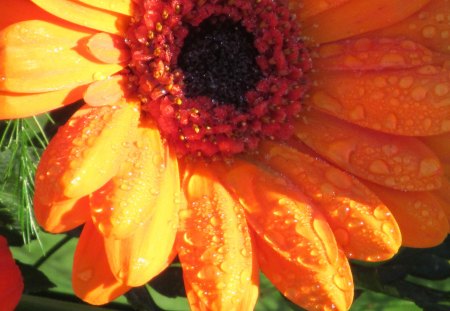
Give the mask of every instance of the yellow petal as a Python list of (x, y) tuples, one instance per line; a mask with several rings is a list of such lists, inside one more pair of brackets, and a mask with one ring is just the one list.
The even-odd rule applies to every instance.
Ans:
[(372, 184), (368, 184), (369, 188), (376, 193), (387, 206), (394, 216), (400, 228), (402, 235), (402, 245), (410, 247), (432, 247), (441, 244), (447, 236), (449, 229), (449, 224), (446, 216), (438, 200), (429, 192), (405, 192), (393, 190)]
[[(167, 181), (160, 185), (159, 194), (153, 204), (150, 219), (134, 224), (136, 230), (128, 237), (120, 240), (113, 237), (105, 239), (108, 261), (112, 271), (116, 278), (131, 286), (140, 286), (146, 283), (162, 271), (170, 264), (174, 257), (173, 247), (178, 227), (178, 211), (183, 201), (180, 195), (180, 186), (176, 156), (167, 154), (167, 148), (165, 158), (166, 169), (165, 167)], [(135, 212), (131, 208), (130, 213)], [(151, 188), (146, 191), (152, 191)]]
[(103, 238), (90, 221), (84, 227), (75, 251), (72, 275), (72, 284), (75, 294), (84, 301), (96, 305), (101, 305), (109, 302), (128, 291), (130, 288), (114, 277), (109, 267), (105, 252), (105, 248)]
[(387, 208), (373, 193), (354, 177), (326, 163), (286, 146), (268, 142), (263, 142), (260, 151), (260, 159), (292, 180), (301, 191), (309, 197), (312, 201), (323, 213), (332, 229), (338, 244), (348, 257), (360, 260), (371, 261), (380, 261), (389, 259), (396, 254), (401, 244), (401, 235), (397, 223)]
[(132, 0), (78, 0), (76, 1), (81, 2), (89, 5), (95, 7), (114, 12), (119, 13), (130, 16), (132, 15)]
[(233, 189), (247, 213), (247, 221), (256, 233), (258, 257), (261, 256), (261, 269), (277, 288), (289, 299), (300, 306), (307, 309), (334, 310), (347, 310), (351, 304), (353, 296), (353, 288), (352, 277), (348, 263), (343, 253), (339, 251), (332, 232), (325, 219), (322, 215), (298, 189), (289, 184), (287, 180), (263, 170), (251, 164), (240, 161), (236, 161), (228, 166), (223, 164), (218, 170), (227, 188)]
[(187, 208), (180, 211), (180, 227), (177, 242), (177, 247), (183, 270), (183, 275), (186, 286), (187, 295), (192, 310), (222, 310), (249, 311), (253, 310), (257, 298), (258, 288), (258, 270), (253, 258), (254, 258), (250, 237), (243, 210), (235, 198), (231, 196), (211, 173), (209, 169), (198, 163), (190, 163), (186, 169), (186, 174), (183, 187), (188, 203)]
[(72, 198), (80, 198), (98, 189), (116, 174), (120, 162), (125, 153), (124, 145), (129, 139), (137, 125), (139, 112), (135, 105), (123, 104), (119, 106), (87, 107), (82, 108), (70, 118), (66, 125), (61, 127), (43, 154), (36, 173), (36, 186), (35, 199), (42, 204), (46, 205)]
[(135, 141), (127, 149), (127, 155), (120, 165), (118, 174), (91, 196), (92, 215), (94, 223), (103, 235), (117, 239), (123, 239), (127, 237), (151, 218), (161, 200), (161, 196), (172, 198), (175, 184), (179, 183), (177, 178), (178, 170), (174, 163), (175, 159), (169, 156), (167, 145), (164, 145), (159, 134), (159, 130), (155, 126), (141, 127)]
[(339, 167), (359, 177), (394, 189), (414, 191), (432, 190), (440, 187), (442, 178), (442, 168), (439, 160), (430, 149), (417, 139), (413, 138), (389, 135), (358, 127), (318, 112), (311, 110), (302, 112), (302, 118), (295, 126), (295, 135), (311, 148)]
[(82, 85), (104, 78), (120, 70), (122, 66), (118, 64), (105, 64), (91, 60), (87, 48), (82, 42), (90, 33), (77, 31), (40, 21), (26, 21), (14, 25), (7, 28), (0, 33), (0, 61), (2, 65), (0, 69), (0, 90), (24, 93), (45, 92)]
[(117, 34), (123, 34), (127, 29), (129, 22), (129, 17), (124, 15), (95, 8), (78, 2), (67, 0), (30, 0), (34, 3), (46, 11), (58, 17), (79, 25), (97, 30)]
[(312, 43), (321, 43), (335, 41), (357, 35), (388, 26), (403, 20), (423, 8), (431, 0), (411, 0), (407, 1), (401, 0), (373, 0), (367, 1), (355, 0), (351, 0), (337, 7), (327, 10), (322, 13), (303, 20), (303, 29), (304, 33)]
[(30, 94), (6, 92), (0, 91), (0, 119), (8, 119), (23, 118), (33, 116), (59, 108), (71, 104), (75, 102), (83, 97), (83, 93), (87, 87), (85, 86), (78, 86), (80, 87), (70, 88), (52, 92)]

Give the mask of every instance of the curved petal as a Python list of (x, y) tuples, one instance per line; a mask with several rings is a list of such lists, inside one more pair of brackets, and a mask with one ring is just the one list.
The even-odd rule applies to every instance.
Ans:
[(109, 78), (103, 80), (97, 81), (89, 85), (83, 97), (84, 101), (91, 106), (97, 106), (112, 105), (118, 102), (120, 99), (125, 97), (125, 78), (121, 75), (116, 75)]
[(120, 13), (125, 15), (132, 16), (133, 9), (132, 0), (76, 0), (76, 1), (84, 3), (94, 7), (101, 8), (101, 9), (113, 12)]
[(101, 305), (109, 302), (128, 291), (130, 288), (114, 277), (109, 267), (105, 252), (105, 248), (103, 238), (91, 222), (87, 222), (83, 229), (75, 251), (72, 275), (72, 284), (75, 294), (83, 300), (91, 304), (97, 305)]
[(370, 0), (366, 1), (356, 0), (351, 0), (346, 3), (331, 9), (327, 10), (322, 13), (303, 20), (303, 27), (304, 33), (313, 44), (335, 41), (368, 32), (374, 30), (383, 28), (403, 20), (408, 17), (417, 12), (427, 4), (431, 0), (411, 0), (407, 1), (401, 0)]
[(138, 124), (139, 112), (135, 105), (123, 103), (119, 106), (87, 107), (82, 108), (70, 118), (66, 125), (61, 127), (43, 154), (36, 173), (36, 182), (35, 201), (47, 206), (71, 198), (77, 199), (89, 194), (99, 188), (115, 175), (118, 169), (117, 165), (125, 154), (127, 149), (122, 147), (129, 140)]
[[(162, 184), (160, 189), (155, 190), (160, 192), (152, 207), (151, 216), (147, 221), (141, 221), (135, 224), (135, 230), (132, 235), (124, 239), (117, 239), (110, 237), (105, 239), (108, 261), (112, 271), (116, 278), (131, 286), (140, 286), (146, 283), (166, 268), (171, 262), (175, 255), (173, 248), (178, 227), (178, 213), (180, 205), (184, 203), (180, 196), (180, 186), (177, 163), (175, 155), (166, 153), (164, 162), (166, 165), (166, 175), (167, 181)], [(146, 191), (154, 191), (151, 188)]]
[(1, 30), (12, 24), (27, 20), (35, 19), (42, 20), (47, 20), (53, 16), (38, 7), (28, 0), (17, 0), (13, 1), (7, 0), (0, 0), (0, 6), (3, 10), (0, 10), (0, 30)]
[(307, 103), (322, 111), (361, 126), (397, 135), (420, 136), (435, 135), (450, 131), (450, 70), (434, 66), (428, 66), (415, 69), (355, 72), (341, 71), (319, 71), (313, 75), (314, 85), (307, 100)]
[(129, 17), (124, 15), (92, 7), (79, 2), (67, 0), (30, 0), (34, 3), (51, 14), (63, 19), (79, 25), (97, 30), (115, 34), (124, 34), (129, 23)]
[(14, 310), (18, 303), (21, 297), (24, 287), (24, 286), (20, 270), (16, 264), (10, 251), (6, 239), (2, 236), (0, 236), (0, 273), (1, 277), (0, 282), (0, 294), (1, 308), (6, 311), (10, 310)]
[(179, 184), (177, 166), (173, 163), (177, 161), (173, 156), (169, 156), (167, 145), (163, 144), (158, 129), (152, 125), (147, 127), (141, 127), (135, 141), (127, 149), (127, 155), (120, 165), (119, 171), (108, 183), (91, 195), (92, 217), (97, 228), (104, 236), (116, 239), (123, 239), (129, 236), (152, 217), (160, 202), (162, 197), (173, 197), (175, 189), (174, 185)]
[(448, 177), (450, 176), (450, 132), (439, 135), (424, 137), (420, 139), (438, 156), (442, 163), (445, 175)]
[(211, 173), (209, 168), (205, 168), (201, 163), (188, 164), (184, 182), (184, 191), (189, 205), (180, 212), (180, 227), (177, 242), (177, 247), (183, 270), (183, 275), (189, 301), (192, 310), (222, 310), (249, 311), (253, 310), (258, 294), (258, 270), (255, 262), (248, 228), (245, 219), (244, 211), (235, 198), (231, 196)]
[(432, 0), (423, 8), (418, 12), (406, 19), (389, 27), (383, 28), (366, 35), (372, 37), (406, 37), (424, 45), (433, 50), (448, 54), (450, 54), (450, 24), (448, 20), (448, 12), (450, 12), (450, 3), (446, 0)]
[(398, 223), (402, 234), (403, 246), (423, 248), (436, 246), (443, 242), (446, 237), (449, 230), (449, 224), (441, 206), (439, 201), (429, 192), (406, 192), (398, 191), (382, 187), (372, 184), (367, 184), (370, 189), (375, 192), (388, 207), (394, 216)]
[(289, 7), (291, 11), (296, 13), (296, 15), (300, 17), (300, 20), (303, 20), (309, 17), (316, 15), (325, 11), (339, 6), (350, 1), (351, 0), (289, 0)]
[(450, 182), (448, 179), (444, 179), (442, 187), (437, 190), (433, 191), (433, 194), (440, 200), (440, 204), (442, 208), (442, 209), (446, 215), (449, 225), (449, 234), (450, 232)]
[(34, 203), (34, 214), (39, 224), (47, 231), (53, 233), (59, 233), (68, 231), (77, 227), (89, 220), (90, 214), (89, 201), (87, 196), (80, 198), (57, 201), (45, 204), (43, 203), (35, 196)]
[(122, 37), (115, 35), (104, 33), (98, 33), (89, 38), (87, 43), (87, 47), (92, 55), (101, 62), (110, 64), (121, 63), (127, 61), (130, 57), (128, 49)]
[(349, 264), (342, 252), (338, 248), (332, 232), (325, 219), (319, 211), (310, 204), (308, 199), (297, 189), (292, 187), (285, 178), (267, 172), (249, 163), (241, 161), (236, 161), (229, 165), (223, 164), (218, 170), (227, 188), (232, 189), (236, 194), (246, 211), (248, 223), (256, 233), (258, 257), (262, 270), (279, 290), (289, 299), (300, 306), (307, 309), (328, 310), (347, 310), (351, 304), (353, 296), (353, 284)]
[(414, 191), (432, 190), (440, 187), (442, 178), (442, 169), (440, 161), (430, 149), (417, 139), (412, 138), (389, 135), (358, 127), (318, 112), (312, 110), (303, 112), (302, 118), (295, 126), (295, 135), (311, 148), (339, 167), (359, 177), (394, 189)]
[(24, 93), (45, 92), (82, 85), (104, 78), (122, 69), (121, 64), (104, 64), (89, 58), (87, 48), (83, 42), (91, 34), (62, 27), (41, 21), (26, 21), (11, 26), (3, 30), (0, 34), (0, 61), (2, 65), (0, 69), (0, 90)]
[(292, 180), (301, 191), (309, 197), (312, 201), (323, 213), (332, 229), (338, 244), (349, 258), (368, 261), (380, 261), (389, 259), (396, 254), (401, 244), (401, 235), (397, 223), (385, 205), (368, 189), (354, 177), (324, 162), (285, 146), (265, 141), (261, 146), (259, 158), (266, 163)]
[(52, 92), (28, 94), (6, 92), (0, 91), (0, 120), (5, 119), (25, 118), (46, 112), (71, 104), (82, 98), (87, 86), (78, 86), (80, 87), (70, 88)]

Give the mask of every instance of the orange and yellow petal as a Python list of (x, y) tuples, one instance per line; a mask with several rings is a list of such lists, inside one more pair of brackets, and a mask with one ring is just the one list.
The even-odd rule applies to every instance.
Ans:
[(258, 294), (258, 271), (249, 231), (243, 210), (235, 198), (230, 195), (210, 169), (206, 168), (200, 163), (192, 163), (186, 168), (183, 186), (187, 201), (187, 207), (180, 211), (180, 227), (177, 240), (177, 247), (180, 260), (182, 264), (184, 280), (186, 285), (187, 296), (192, 310), (234, 310), (238, 311), (253, 310)]
[[(58, 208), (56, 203), (70, 199), (77, 199), (87, 195), (101, 187), (118, 172), (118, 164), (126, 154), (124, 146), (137, 127), (139, 111), (135, 104), (122, 103), (115, 106), (85, 107), (76, 112), (63, 127), (61, 127), (43, 154), (36, 173), (36, 188), (35, 203), (39, 214), (46, 215), (41, 221), (45, 229), (49, 231), (55, 230), (50, 226), (45, 225), (54, 222), (46, 217), (52, 212), (46, 209)], [(38, 210), (43, 207), (43, 211)]]
[(87, 222), (84, 227), (75, 251), (72, 275), (72, 283), (75, 294), (84, 301), (94, 305), (101, 305), (109, 302), (128, 291), (131, 288), (115, 278), (109, 267), (105, 251), (105, 244), (102, 236), (91, 222)]
[(81, 2), (89, 5), (95, 7), (105, 10), (123, 14), (126, 15), (131, 16), (133, 11), (132, 10), (133, 6), (132, 5), (133, 0), (78, 0), (76, 1)]
[(34, 3), (51, 14), (75, 24), (101, 31), (102, 31), (114, 34), (123, 34), (126, 30), (129, 23), (129, 16), (98, 8), (85, 4), (80, 1), (64, 0), (30, 0)]
[(349, 265), (343, 253), (339, 250), (332, 231), (324, 217), (298, 189), (289, 184), (287, 180), (252, 164), (241, 161), (236, 161), (228, 165), (224, 164), (217, 168), (226, 187), (232, 189), (240, 199), (241, 204), (245, 207), (248, 223), (255, 232), (258, 258), (262, 270), (271, 281), (287, 298), (304, 308), (311, 310), (346, 310), (350, 307), (353, 297), (353, 283)]
[(49, 92), (66, 88), (71, 88), (105, 78), (123, 68), (120, 64), (105, 64), (87, 57), (90, 53), (83, 42), (90, 36), (89, 32), (70, 29), (42, 21), (25, 21), (13, 25), (3, 30), (0, 34), (0, 61), (2, 65), (0, 69), (0, 90), (5, 91), (24, 93)]
[(339, 246), (349, 258), (368, 261), (380, 261), (389, 259), (396, 254), (401, 244), (401, 235), (397, 223), (387, 207), (366, 187), (356, 178), (322, 161), (283, 145), (268, 142), (264, 142), (260, 149), (260, 159), (293, 181), (300, 190), (309, 197), (314, 204), (322, 211), (332, 229), (337, 242)]
[(413, 191), (421, 191), (437, 189), (441, 186), (442, 174), (442, 167), (440, 161), (429, 148), (416, 138), (389, 135), (355, 126), (316, 111), (311, 110), (303, 112), (301, 120), (295, 126), (295, 135), (308, 146), (339, 167), (363, 179), (395, 189)]
[[(104, 236), (116, 239), (123, 239), (131, 235), (136, 230), (145, 225), (150, 218), (155, 218), (154, 214), (161, 204), (171, 206), (175, 204), (174, 199), (167, 202), (161, 203), (162, 197), (172, 198), (177, 192), (179, 196), (179, 189), (175, 189), (175, 185), (179, 184), (178, 171), (175, 158), (169, 151), (167, 145), (164, 145), (158, 130), (154, 125), (150, 124), (139, 128), (136, 141), (129, 143), (126, 156), (122, 161), (118, 172), (108, 183), (91, 195), (92, 217), (98, 229)], [(168, 214), (170, 210), (166, 207)]]

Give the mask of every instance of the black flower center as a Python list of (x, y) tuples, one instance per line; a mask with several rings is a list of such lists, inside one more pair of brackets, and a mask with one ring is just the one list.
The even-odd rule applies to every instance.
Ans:
[(185, 39), (181, 52), (178, 58), (178, 65), (184, 71), (185, 97), (190, 98), (201, 96), (207, 96), (221, 104), (233, 104), (236, 108), (244, 109), (246, 105), (245, 94), (248, 90), (253, 89), (261, 78), (262, 74), (255, 60), (258, 52), (254, 46), (254, 36), (245, 29), (240, 23), (234, 22), (224, 16), (213, 16), (203, 21), (198, 27), (191, 27), (188, 35)]

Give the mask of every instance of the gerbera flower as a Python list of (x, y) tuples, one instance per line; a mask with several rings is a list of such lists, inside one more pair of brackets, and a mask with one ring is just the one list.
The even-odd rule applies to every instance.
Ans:
[(0, 276), (1, 274), (0, 283), (0, 292), (1, 310), (8, 311), (12, 311), (17, 305), (19, 301), (22, 294), (24, 285), (20, 271), (13, 258), (8, 246), (7, 240), (2, 236), (0, 236)]
[(391, 258), (401, 245), (425, 248), (439, 244), (449, 232), (450, 86), (449, 63), (450, 3), (446, 0), (373, 0), (305, 1), (263, 0), (253, 1), (129, 0), (23, 0), (4, 3), (0, 24), (0, 117), (6, 119), (30, 116), (68, 105), (83, 97), (85, 104), (62, 126), (45, 151), (36, 174), (35, 213), (40, 224), (49, 232), (63, 232), (84, 224), (73, 264), (73, 289), (80, 298), (92, 304), (104, 304), (132, 288), (144, 284), (167, 267), (177, 254), (181, 262), (188, 299), (192, 310), (251, 310), (256, 302), (259, 268), (289, 300), (309, 310), (348, 310), (353, 300), (353, 283), (348, 260), (381, 261)]

